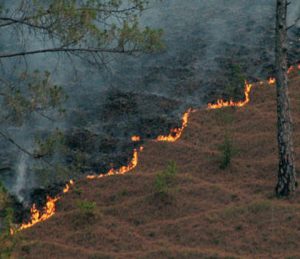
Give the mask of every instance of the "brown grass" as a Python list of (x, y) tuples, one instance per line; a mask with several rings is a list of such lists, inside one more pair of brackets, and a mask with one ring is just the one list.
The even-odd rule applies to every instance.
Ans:
[[(138, 168), (126, 176), (115, 176), (98, 180), (77, 182), (78, 191), (69, 193), (60, 201), (56, 215), (47, 221), (21, 233), (23, 240), (15, 251), (15, 258), (300, 258), (300, 199), (298, 194), (289, 199), (275, 199), (274, 194), (274, 187), (276, 183), (277, 163), (275, 87), (257, 86), (251, 94), (251, 103), (246, 107), (221, 111), (209, 111), (203, 110), (192, 114), (188, 127), (179, 141), (175, 143), (162, 143), (150, 142), (146, 144), (145, 151), (141, 154)], [(154, 195), (154, 180), (156, 173), (164, 169), (170, 159), (177, 162), (178, 169), (177, 180), (178, 190), (172, 194), (171, 202), (156, 202)], [(295, 77), (291, 79), (291, 89), (295, 127), (295, 149), (298, 159), (300, 152), (300, 79)], [(227, 170), (220, 170), (218, 161), (219, 153), (218, 145), (223, 141), (226, 131), (230, 133), (238, 152)], [(75, 206), (78, 199), (96, 203), (96, 215), (87, 219)]]

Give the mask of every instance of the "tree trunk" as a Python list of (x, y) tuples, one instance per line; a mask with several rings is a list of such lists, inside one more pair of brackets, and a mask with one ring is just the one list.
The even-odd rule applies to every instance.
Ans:
[(294, 162), (294, 154), (292, 136), (292, 119), (290, 113), (290, 105), (288, 89), (287, 64), (287, 0), (277, 0), (276, 21), (276, 44), (275, 51), (276, 61), (277, 97), (277, 134), (279, 154), (278, 182), (276, 188), (276, 194), (279, 196), (287, 196), (295, 191), (296, 187), (296, 174)]

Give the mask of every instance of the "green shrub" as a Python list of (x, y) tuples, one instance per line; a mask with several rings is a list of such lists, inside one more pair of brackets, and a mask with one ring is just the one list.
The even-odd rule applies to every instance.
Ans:
[(79, 210), (81, 214), (89, 216), (93, 216), (95, 213), (96, 207), (96, 203), (94, 202), (92, 202), (84, 200), (77, 200), (76, 203), (76, 205)]
[(10, 230), (13, 224), (14, 211), (12, 207), (11, 206), (11, 202), (8, 195), (6, 190), (0, 181), (0, 258), (10, 258), (12, 250), (16, 244), (17, 240), (15, 237), (10, 234)]
[(220, 166), (219, 164), (220, 169), (225, 170), (231, 163), (232, 157), (236, 155), (237, 151), (234, 147), (233, 144), (232, 139), (226, 133), (223, 143), (219, 146), (219, 150), (221, 154), (220, 157)]
[(166, 169), (161, 172), (158, 173), (155, 178), (154, 185), (155, 189), (155, 193), (158, 194), (166, 195), (170, 194), (170, 191), (176, 187), (176, 182), (177, 168), (176, 163), (172, 161), (173, 162), (169, 162), (166, 168)]

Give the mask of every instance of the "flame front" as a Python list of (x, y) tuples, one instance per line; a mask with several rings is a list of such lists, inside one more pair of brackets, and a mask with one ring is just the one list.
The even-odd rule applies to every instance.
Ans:
[[(31, 217), (30, 222), (22, 224), (17, 231), (29, 228), (38, 223), (44, 221), (48, 219), (55, 214), (56, 208), (56, 202), (62, 197), (60, 196), (53, 198), (48, 196), (46, 204), (41, 212), (39, 211), (34, 203), (31, 209)], [(225, 101), (221, 99), (217, 100), (217, 102), (213, 104), (211, 103), (208, 104), (207, 109), (218, 109), (226, 107), (242, 107), (250, 102), (250, 94), (253, 85), (245, 81), (245, 88), (244, 93), (245, 97), (243, 101), (239, 101), (235, 102), (233, 100)], [(123, 166), (118, 169), (110, 169), (106, 174), (92, 175), (88, 175), (87, 179), (91, 180), (116, 175), (122, 175), (128, 173), (136, 167), (138, 163), (138, 151), (134, 148), (133, 156), (131, 160), (127, 166)], [(166, 136), (161, 135), (157, 137), (156, 141), (163, 142), (174, 142), (178, 140), (181, 136), (188, 123), (189, 116), (193, 109), (190, 109), (186, 112), (185, 112), (182, 118), (182, 126), (178, 128), (171, 129), (170, 134)], [(63, 190), (63, 193), (67, 193), (70, 189), (71, 185), (74, 185), (74, 181), (70, 180)], [(296, 68), (300, 70), (300, 63), (296, 66), (292, 66), (288, 69), (288, 73), (290, 73), (296, 69)], [(273, 85), (277, 82), (275, 78), (272, 77), (268, 79), (268, 85)], [(138, 136), (132, 136), (131, 140), (136, 143), (142, 139)], [(15, 232), (14, 229), (9, 230), (12, 236)], [(140, 147), (140, 152), (145, 148)], [(261, 85), (264, 83), (262, 81), (258, 83)]]
[(245, 88), (244, 92), (245, 98), (243, 101), (239, 101), (235, 102), (233, 100), (225, 101), (222, 99), (216, 100), (218, 101), (214, 104), (210, 103), (208, 105), (208, 109), (218, 109), (226, 107), (242, 107), (249, 103), (250, 99), (250, 93), (253, 85), (247, 82), (245, 82)]
[[(218, 109), (228, 107), (242, 107), (249, 103), (250, 101), (250, 94), (253, 85), (249, 83), (246, 80), (245, 84), (245, 88), (244, 92), (245, 98), (243, 101), (239, 101), (235, 102), (233, 100), (225, 101), (222, 99), (217, 100), (217, 102), (213, 104), (211, 103), (208, 104), (207, 109)], [(289, 74), (297, 69), (300, 70), (300, 64), (296, 65), (298, 66), (290, 66), (287, 72)], [(270, 77), (267, 81), (268, 84), (271, 85), (275, 85), (276, 83), (276, 78), (274, 77)], [(263, 86), (264, 82), (265, 81), (261, 81), (257, 83)]]
[(37, 209), (35, 204), (34, 203), (31, 209), (31, 219), (29, 223), (24, 223), (20, 226), (19, 230), (27, 229), (40, 222), (42, 222), (46, 220), (55, 214), (56, 206), (55, 207), (56, 202), (60, 199), (60, 197), (52, 198), (48, 196), (47, 197), (47, 201), (45, 206), (42, 211), (40, 211)]
[[(23, 230), (31, 227), (40, 222), (42, 222), (48, 219), (54, 215), (56, 210), (56, 202), (62, 197), (58, 196), (52, 199), (50, 196), (47, 196), (47, 200), (46, 204), (42, 210), (40, 211), (36, 208), (36, 204), (33, 204), (31, 209), (30, 211), (31, 215), (30, 220), (28, 223), (23, 223), (19, 228), (17, 231)], [(74, 185), (74, 181), (70, 180), (68, 184), (67, 183), (64, 189), (63, 188), (63, 193), (67, 193), (70, 189), (71, 186)], [(12, 236), (15, 232), (15, 230), (11, 228), (10, 232)]]
[[(122, 166), (121, 168), (117, 169), (111, 169), (106, 173), (102, 173), (98, 175), (89, 175), (88, 174), (87, 179), (91, 180), (99, 178), (107, 177), (115, 175), (123, 175), (129, 172), (135, 168), (137, 166), (138, 162), (138, 152), (135, 148), (134, 150), (133, 157), (127, 166)], [(141, 147), (140, 150), (141, 152), (143, 149), (143, 147)]]
[(181, 136), (184, 130), (187, 126), (188, 125), (188, 121), (190, 114), (192, 111), (192, 109), (190, 109), (186, 112), (185, 112), (182, 118), (182, 126), (179, 128), (177, 128), (171, 129), (170, 134), (166, 136), (161, 135), (157, 137), (156, 141), (163, 142), (176, 142)]

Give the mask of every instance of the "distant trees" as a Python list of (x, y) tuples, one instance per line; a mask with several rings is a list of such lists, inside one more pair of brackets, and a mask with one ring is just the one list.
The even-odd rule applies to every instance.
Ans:
[(288, 0), (277, 0), (276, 19), (276, 45), (275, 49), (276, 67), (277, 91), (277, 135), (279, 154), (278, 180), (276, 188), (276, 194), (279, 196), (287, 196), (295, 191), (297, 185), (296, 182), (296, 172), (294, 160), (294, 155), (292, 133), (292, 118), (290, 112), (290, 104), (288, 88), (288, 77), (287, 73), (288, 69), (287, 64), (287, 13)]

